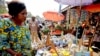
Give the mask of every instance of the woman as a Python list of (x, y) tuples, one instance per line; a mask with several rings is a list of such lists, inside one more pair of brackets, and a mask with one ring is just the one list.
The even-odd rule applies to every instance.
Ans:
[[(96, 20), (96, 24), (94, 25), (96, 28), (96, 30), (94, 36), (92, 45), (92, 49), (96, 52), (100, 52), (100, 12), (95, 12), (97, 13), (93, 13), (92, 15), (95, 20)], [(94, 21), (93, 20), (93, 22), (94, 22)]]
[(100, 27), (97, 27), (95, 35), (93, 39), (92, 47), (93, 51), (98, 52), (100, 52)]
[(0, 25), (2, 25), (2, 27), (0, 27), (0, 29), (4, 31), (1, 31), (0, 35), (0, 39), (1, 37), (0, 41), (0, 45), (1, 55), (4, 56), (32, 56), (31, 53), (31, 46), (30, 33), (29, 29), (26, 27), (24, 23), (26, 19), (27, 13), (26, 8), (24, 4), (19, 2), (13, 2), (15, 1), (11, 2), (8, 4), (8, 6), (9, 14), (13, 17), (9, 18), (11, 19), (1, 20), (0, 24), (1, 23)]
[(95, 27), (99, 26), (100, 22), (99, 24), (100, 20), (100, 14), (99, 16), (100, 12), (95, 12), (97, 13), (93, 13), (91, 18), (89, 20), (91, 26), (95, 26)]

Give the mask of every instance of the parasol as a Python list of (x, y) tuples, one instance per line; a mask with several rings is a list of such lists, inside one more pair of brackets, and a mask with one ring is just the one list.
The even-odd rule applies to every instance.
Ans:
[(79, 19), (81, 15), (80, 16), (81, 12), (81, 6), (84, 5), (88, 5), (96, 1), (97, 0), (54, 0), (60, 4), (68, 5), (73, 6), (80, 6), (79, 13)]
[(69, 5), (75, 6), (86, 5), (93, 3), (93, 0), (54, 0), (60, 4)]
[(49, 20), (57, 22), (58, 21), (60, 21), (64, 19), (64, 15), (57, 12), (49, 11), (45, 12), (44, 11), (43, 15), (45, 18), (45, 20)]
[(88, 5), (83, 7), (84, 10), (94, 13), (95, 12), (100, 12), (100, 3), (96, 4), (94, 4)]

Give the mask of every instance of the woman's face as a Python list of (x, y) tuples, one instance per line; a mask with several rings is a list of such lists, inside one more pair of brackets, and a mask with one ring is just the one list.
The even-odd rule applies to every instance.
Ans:
[(25, 21), (27, 16), (27, 12), (25, 8), (24, 10), (23, 10), (18, 14), (17, 19), (21, 21), (22, 22), (24, 22)]

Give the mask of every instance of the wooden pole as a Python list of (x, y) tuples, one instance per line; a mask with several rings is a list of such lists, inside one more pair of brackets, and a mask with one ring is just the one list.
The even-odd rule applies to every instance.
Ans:
[(51, 46), (51, 48), (55, 50), (56, 54), (59, 56), (59, 55), (55, 47), (55, 46), (51, 40), (50, 42), (50, 35), (48, 34), (46, 42), (46, 46)]

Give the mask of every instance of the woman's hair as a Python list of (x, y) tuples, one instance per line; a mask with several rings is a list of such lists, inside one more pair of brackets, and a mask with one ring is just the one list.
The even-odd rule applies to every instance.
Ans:
[(15, 1), (11, 1), (13, 2), (8, 3), (8, 10), (10, 11), (8, 11), (11, 16), (16, 16), (23, 10), (27, 8), (25, 6), (24, 3), (19, 2)]

